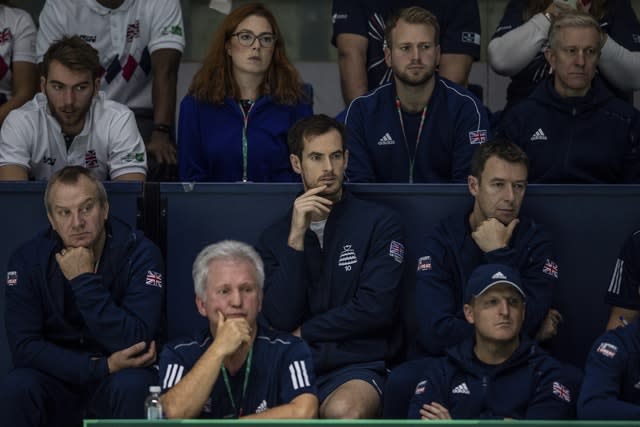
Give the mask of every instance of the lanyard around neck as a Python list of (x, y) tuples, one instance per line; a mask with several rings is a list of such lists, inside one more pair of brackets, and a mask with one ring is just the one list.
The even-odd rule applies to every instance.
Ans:
[(405, 130), (401, 107), (401, 103), (398, 97), (396, 95), (396, 106), (404, 139), (405, 145), (407, 149), (407, 153), (409, 157), (409, 182), (413, 184), (414, 167), (417, 154), (418, 146), (420, 141), (423, 128), (426, 116), (427, 108), (426, 103), (422, 110), (421, 118), (417, 134), (415, 148), (413, 156), (409, 152), (409, 148)]
[(255, 102), (251, 102), (247, 111), (240, 101), (239, 106), (241, 111), (243, 115), (243, 120), (242, 143), (242, 181), (247, 183), (248, 179), (248, 144), (247, 133), (248, 121), (249, 113), (255, 104)]
[(252, 354), (253, 348), (251, 347), (249, 351), (246, 363), (242, 392), (241, 398), (239, 403), (237, 406), (231, 389), (229, 378), (226, 367), (222, 363), (221, 370), (223, 375), (223, 379), (226, 387), (227, 392), (233, 408), (234, 413), (239, 419), (243, 414), (243, 406), (246, 394), (252, 361)]

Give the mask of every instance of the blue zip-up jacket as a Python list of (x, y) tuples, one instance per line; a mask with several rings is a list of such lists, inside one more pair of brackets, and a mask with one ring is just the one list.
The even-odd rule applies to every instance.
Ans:
[(464, 293), (470, 274), (477, 266), (485, 264), (504, 264), (519, 271), (526, 296), (526, 311), (523, 332), (530, 337), (535, 336), (551, 305), (552, 293), (558, 282), (558, 267), (554, 260), (551, 238), (541, 226), (529, 218), (519, 217), (520, 222), (515, 228), (508, 247), (484, 253), (473, 240), (468, 219), (470, 211), (452, 216), (438, 225), (427, 239), (419, 255), (416, 280), (416, 307), (417, 325), (416, 348), (418, 355), (433, 356), (443, 355), (446, 349), (474, 335), (473, 326), (466, 321), (463, 313)]
[[(470, 161), (477, 144), (484, 142), (491, 137), (486, 109), (478, 99), (466, 89), (436, 75), (433, 93), (428, 103), (424, 127), (414, 153), (410, 153), (396, 105), (396, 91), (394, 82), (385, 85), (352, 101), (346, 113), (345, 124), (347, 128), (347, 144), (349, 151), (349, 161), (346, 174), (350, 182), (420, 182), (433, 183), (466, 182), (470, 169)], [(410, 159), (414, 159), (413, 176), (410, 176)]]
[[(631, 51), (640, 51), (640, 40), (636, 35), (640, 33), (640, 25), (629, 0), (608, 0), (606, 6), (606, 13), (599, 21), (601, 30), (623, 47)], [(549, 77), (550, 66), (544, 56), (544, 52), (542, 49), (524, 68), (512, 77), (507, 89), (507, 102), (506, 111), (531, 94), (539, 83)], [(523, 15), (528, 0), (510, 0), (492, 38), (500, 37), (524, 24)], [(622, 99), (632, 101), (633, 94), (619, 92), (615, 94)], [(607, 83), (610, 89), (615, 89)]]
[(640, 321), (636, 320), (626, 327), (608, 331), (596, 340), (588, 356), (585, 366), (585, 373), (578, 402), (578, 417), (582, 419), (611, 419), (634, 420), (640, 419)]
[(445, 357), (425, 360), (425, 369), (418, 383), (409, 408), (408, 418), (421, 418), (419, 411), (424, 403), (436, 402), (446, 407), (453, 419), (572, 419), (575, 413), (575, 393), (569, 376), (560, 363), (530, 341), (523, 341), (509, 359), (498, 365), (488, 365), (478, 360), (474, 353), (474, 339), (469, 339), (448, 350)]
[(530, 161), (529, 183), (576, 183), (599, 184), (632, 183), (640, 182), (640, 112), (614, 96), (596, 76), (589, 92), (583, 97), (562, 98), (553, 87), (553, 79), (548, 79), (538, 86), (530, 97), (521, 101), (507, 113), (501, 121), (500, 131), (520, 146), (526, 153)]
[(107, 237), (97, 272), (82, 274), (70, 281), (65, 278), (54, 256), (64, 247), (56, 232), (49, 228), (13, 252), (8, 264), (5, 316), (8, 340), (15, 368), (34, 368), (68, 383), (81, 384), (100, 379), (108, 374), (107, 357), (115, 352), (129, 347), (141, 341), (157, 340), (160, 333), (164, 300), (164, 266), (159, 249), (139, 231), (112, 217), (106, 224)]
[(227, 97), (221, 105), (198, 101), (192, 95), (188, 95), (181, 101), (178, 135), (178, 144), (180, 179), (186, 181), (242, 182), (245, 169), (243, 165), (243, 133), (246, 125), (246, 180), (253, 182), (299, 182), (299, 177), (291, 168), (287, 143), (287, 134), (291, 126), (300, 119), (313, 114), (311, 103), (302, 102), (292, 105), (278, 104), (268, 95), (260, 97), (251, 108), (246, 119), (241, 106), (233, 99)]
[(301, 335), (311, 348), (316, 374), (321, 375), (327, 372), (350, 364), (386, 360), (388, 343), (399, 301), (399, 287), (404, 265), (404, 237), (397, 215), (385, 207), (357, 199), (344, 190), (342, 200), (334, 205), (325, 225), (322, 249), (316, 234), (308, 229), (305, 238), (305, 251), (297, 251), (288, 246), (287, 242), (291, 224), (291, 212), (266, 230), (261, 237), (258, 249), (264, 261), (266, 278), (262, 314), (272, 327), (289, 332), (301, 326)]

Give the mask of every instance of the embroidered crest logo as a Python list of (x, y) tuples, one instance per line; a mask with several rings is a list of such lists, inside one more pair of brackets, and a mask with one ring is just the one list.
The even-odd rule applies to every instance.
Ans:
[(597, 352), (608, 358), (614, 358), (616, 355), (618, 350), (617, 346), (607, 342), (603, 342), (597, 347)]
[(352, 245), (345, 245), (339, 257), (338, 264), (339, 267), (344, 267), (345, 271), (351, 271), (352, 265), (357, 263), (357, 256), (355, 252), (352, 248)]
[(11, 271), (7, 272), (7, 286), (14, 286), (17, 284), (18, 280), (18, 276), (17, 271)]
[(418, 259), (418, 262), (417, 271), (430, 271), (432, 268), (432, 263), (431, 256), (423, 256)]

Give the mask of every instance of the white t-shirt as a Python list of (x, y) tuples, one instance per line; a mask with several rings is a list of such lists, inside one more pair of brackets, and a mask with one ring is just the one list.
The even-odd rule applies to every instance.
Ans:
[(128, 173), (142, 173), (146, 175), (146, 156), (144, 143), (138, 130), (133, 112), (124, 105), (105, 99), (104, 93), (100, 92), (93, 100), (81, 133), (74, 138), (68, 150), (58, 121), (51, 115), (46, 96), (40, 93), (20, 108), (12, 111), (5, 120), (0, 131), (0, 166), (9, 165), (20, 165), (28, 169), (32, 177), (37, 180), (46, 180), (58, 170), (68, 165), (77, 165), (84, 166), (92, 170), (97, 178), (101, 180), (113, 179)]
[(38, 62), (41, 61), (50, 44), (64, 36), (76, 34), (98, 50), (101, 64), (104, 72), (101, 82), (101, 88), (109, 99), (115, 100), (132, 108), (152, 108), (151, 89), (152, 76), (150, 54), (159, 49), (173, 49), (183, 51), (185, 43), (181, 6), (178, 0), (125, 0), (116, 10), (102, 6), (95, 0), (47, 0), (40, 16), (36, 47)]
[(35, 52), (36, 28), (31, 17), (26, 11), (2, 5), (0, 5), (0, 93), (8, 99), (12, 97), (12, 72), (11, 67), (13, 62), (26, 62), (35, 63), (36, 59)]
[(326, 224), (327, 220), (325, 218), (324, 220), (318, 221), (314, 221), (310, 222), (310, 228), (317, 236), (319, 240), (320, 246), (322, 249), (323, 247), (323, 241), (324, 231)]

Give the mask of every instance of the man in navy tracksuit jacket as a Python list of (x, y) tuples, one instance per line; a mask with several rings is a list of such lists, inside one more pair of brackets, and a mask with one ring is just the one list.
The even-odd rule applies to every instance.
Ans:
[(419, 355), (430, 356), (443, 354), (447, 348), (473, 335), (473, 326), (464, 320), (462, 309), (462, 297), (470, 274), (477, 266), (489, 263), (498, 263), (508, 265), (518, 270), (528, 295), (526, 316), (523, 325), (523, 331), (527, 336), (534, 338), (550, 308), (553, 288), (558, 284), (557, 268), (554, 262), (551, 238), (541, 225), (529, 218), (521, 216), (507, 247), (500, 248), (484, 253), (474, 241), (468, 219), (471, 211), (466, 211), (461, 214), (452, 216), (437, 226), (426, 242), (423, 253), (418, 264), (416, 295), (416, 308), (418, 323), (418, 332), (416, 338), (416, 350)]
[[(466, 84), (473, 60), (480, 59), (480, 37), (481, 29), (479, 8), (476, 0), (459, 0), (455, 2), (434, 0), (332, 0), (333, 33), (331, 41), (338, 51), (343, 97), (347, 104), (355, 97), (389, 82), (392, 76), (391, 70), (384, 61), (384, 30), (387, 19), (397, 10), (412, 6), (419, 6), (433, 13), (437, 18), (440, 25), (440, 42), (442, 53), (439, 69), (441, 73), (450, 79), (461, 84)], [(353, 53), (362, 60), (362, 66), (354, 67), (350, 53)], [(360, 50), (356, 39), (366, 44)], [(354, 80), (361, 80), (357, 77), (363, 78), (358, 85)]]
[(346, 175), (350, 182), (464, 182), (468, 175), (471, 156), (477, 145), (486, 141), (490, 136), (488, 119), (486, 110), (479, 100), (466, 89), (438, 76), (435, 71), (440, 55), (437, 33), (437, 21), (431, 13), (418, 7), (401, 10), (389, 23), (386, 29), (386, 39), (385, 58), (394, 75), (393, 82), (380, 87), (352, 101), (346, 113), (345, 124), (348, 130), (347, 144), (351, 155)]
[(320, 416), (327, 418), (346, 417), (372, 418), (378, 411), (389, 340), (397, 307), (404, 255), (404, 239), (400, 224), (395, 214), (383, 207), (357, 199), (341, 188), (348, 155), (344, 148), (343, 129), (338, 122), (325, 116), (314, 116), (300, 122), (290, 130), (289, 141), (293, 169), (302, 175), (305, 192), (295, 200), (292, 211), (265, 231), (260, 240), (259, 250), (265, 262), (265, 294), (262, 313), (271, 326), (301, 336), (310, 346), (318, 381)]
[(474, 337), (466, 339), (448, 350), (446, 356), (435, 359), (426, 359), (422, 364), (424, 370), (417, 383), (408, 414), (408, 418), (439, 419), (472, 419), (495, 418), (534, 419), (567, 419), (573, 417), (575, 405), (575, 390), (569, 384), (561, 363), (549, 356), (527, 337), (519, 335), (528, 301), (517, 271), (507, 266), (498, 264), (485, 264), (473, 271), (464, 294), (464, 314), (474, 331)]
[(636, 320), (627, 326), (608, 331), (596, 340), (589, 354), (586, 362), (584, 379), (578, 402), (578, 416), (582, 419), (607, 419), (638, 420), (640, 416), (640, 321)]
[[(417, 262), (415, 305), (417, 322), (415, 357), (444, 355), (447, 348), (473, 336), (473, 328), (463, 317), (464, 294), (470, 274), (477, 266), (489, 263), (505, 264), (519, 271), (528, 298), (526, 315), (523, 326), (523, 333), (531, 338), (548, 339), (556, 334), (561, 315), (555, 309), (550, 309), (553, 289), (558, 281), (558, 267), (554, 260), (550, 236), (533, 220), (518, 216), (526, 190), (528, 159), (519, 147), (508, 141), (497, 139), (481, 145), (474, 154), (468, 184), (469, 191), (475, 198), (472, 209), (455, 215), (436, 226), (426, 240)], [(411, 390), (407, 387), (415, 381), (413, 362), (408, 362), (392, 370), (385, 393), (385, 417), (396, 418), (406, 411), (406, 394)]]
[[(550, 47), (545, 54), (554, 71), (553, 79), (547, 79), (539, 85), (529, 97), (521, 101), (502, 118), (499, 132), (510, 138), (524, 149), (530, 161), (529, 181), (533, 183), (574, 183), (607, 184), (640, 182), (640, 112), (612, 94), (595, 74), (600, 48), (602, 32), (597, 22), (589, 15), (563, 15), (554, 21), (550, 34)], [(571, 49), (580, 50), (580, 54), (570, 55)]]
[(48, 216), (52, 227), (17, 249), (8, 263), (5, 315), (8, 339), (13, 358), (14, 369), (0, 381), (0, 410), (8, 426), (59, 426), (76, 425), (85, 417), (112, 418), (141, 418), (149, 384), (157, 383), (157, 373), (148, 367), (155, 359), (155, 343), (160, 333), (164, 294), (163, 277), (163, 262), (158, 248), (140, 233), (116, 218), (108, 218), (108, 203), (104, 189), (88, 170), (76, 165), (61, 170), (52, 177), (47, 188), (46, 199)]
[[(469, 190), (475, 199), (472, 209), (447, 219), (435, 228), (431, 235), (426, 240), (417, 265), (416, 306), (418, 325), (416, 344), (418, 356), (436, 356), (444, 354), (446, 348), (473, 336), (473, 327), (463, 318), (463, 298), (471, 272), (480, 265), (491, 263), (505, 264), (519, 271), (527, 297), (527, 309), (522, 331), (531, 338), (535, 337), (550, 309), (553, 290), (558, 281), (558, 267), (554, 260), (551, 238), (541, 226), (531, 219), (520, 217), (519, 212), (526, 191), (527, 175), (527, 157), (515, 144), (501, 140), (495, 140), (480, 147), (473, 161), (472, 174), (469, 178)], [(550, 331), (542, 331), (545, 339), (555, 335), (555, 327)], [(560, 317), (552, 310), (551, 320), (559, 321)], [(429, 301), (428, 310), (425, 301)]]

